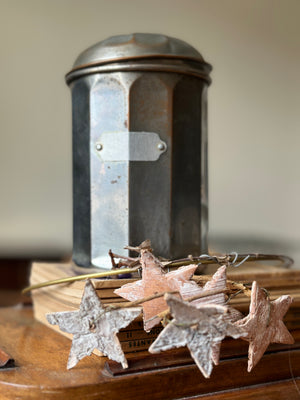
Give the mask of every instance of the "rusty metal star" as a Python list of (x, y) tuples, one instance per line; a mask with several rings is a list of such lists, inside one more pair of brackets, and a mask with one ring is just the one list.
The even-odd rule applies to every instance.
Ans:
[[(142, 279), (135, 282), (123, 285), (121, 288), (115, 290), (115, 293), (124, 298), (130, 301), (133, 301), (141, 299), (157, 293), (180, 291), (184, 284), (186, 284), (192, 276), (198, 265), (192, 265), (182, 267), (172, 272), (166, 273), (162, 270), (162, 265), (156, 257), (147, 249), (141, 251)], [(160, 317), (153, 318), (158, 314), (165, 310), (167, 306), (165, 299), (163, 297), (142, 303), (143, 310), (144, 328), (147, 332), (150, 330), (161, 321)]]
[(280, 297), (274, 301), (270, 301), (266, 291), (258, 286), (257, 282), (254, 281), (252, 285), (251, 298), (249, 313), (246, 317), (236, 322), (235, 325), (244, 329), (247, 334), (243, 339), (249, 342), (248, 361), (248, 372), (250, 372), (262, 357), (270, 343), (277, 343), (290, 344), (294, 343), (294, 340), (284, 324), (282, 320), (288, 309), (292, 301), (292, 297), (285, 295)]
[[(227, 269), (225, 265), (221, 266), (218, 269), (209, 281), (202, 287), (196, 286), (196, 288), (188, 283), (184, 285), (183, 289), (180, 292), (183, 299), (201, 294), (206, 291), (226, 289), (227, 285), (227, 276), (226, 271)], [(201, 298), (194, 300), (190, 303), (197, 307), (205, 304), (226, 305), (226, 297), (224, 293), (220, 293), (215, 295)], [(225, 320), (230, 323), (242, 318), (242, 314), (237, 310), (229, 306), (227, 312), (224, 316)], [(212, 346), (212, 360), (216, 366), (219, 364), (220, 353), (221, 345), (221, 341), (218, 343), (214, 343)]]
[(68, 369), (73, 368), (80, 360), (86, 356), (91, 355), (94, 349), (97, 349), (109, 358), (122, 364), (123, 368), (127, 368), (128, 364), (116, 334), (120, 329), (125, 327), (141, 313), (141, 308), (126, 308), (110, 311), (105, 310), (90, 280), (89, 279), (86, 283), (79, 310), (68, 312), (58, 312), (46, 315), (49, 324), (58, 325), (62, 331), (73, 334), (72, 344), (67, 365)]
[(149, 352), (154, 353), (184, 346), (188, 346), (191, 355), (202, 373), (206, 378), (209, 378), (213, 368), (212, 357), (212, 353), (213, 345), (220, 342), (226, 336), (231, 336), (234, 338), (240, 338), (244, 333), (243, 329), (233, 325), (224, 320), (227, 311), (227, 307), (216, 305), (203, 305), (196, 307), (179, 299), (173, 295), (167, 294), (165, 297), (170, 309), (171, 313), (174, 318), (164, 329), (150, 347)]

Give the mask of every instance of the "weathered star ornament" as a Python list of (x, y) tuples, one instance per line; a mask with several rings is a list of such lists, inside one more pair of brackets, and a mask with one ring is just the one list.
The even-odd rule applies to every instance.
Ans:
[[(190, 297), (205, 293), (205, 291), (219, 290), (226, 289), (227, 285), (227, 276), (226, 271), (227, 269), (225, 265), (221, 266), (218, 269), (209, 281), (202, 287), (196, 286), (196, 288), (188, 283), (184, 285), (183, 289), (180, 292), (183, 299), (186, 299)], [(202, 306), (200, 305), (208, 304), (225, 305), (226, 301), (225, 293), (221, 293), (211, 296), (203, 297), (192, 301), (189, 303), (197, 307)], [(229, 322), (233, 322), (238, 320), (242, 318), (242, 314), (237, 310), (231, 307), (228, 307), (227, 312), (224, 316), (225, 321)], [(221, 341), (213, 344), (212, 349), (212, 360), (216, 366), (219, 364), (220, 351), (221, 347)]]
[(267, 348), (270, 343), (277, 343), (290, 344), (294, 343), (294, 340), (284, 324), (282, 320), (288, 309), (292, 301), (292, 297), (285, 295), (280, 297), (274, 301), (270, 301), (265, 290), (260, 288), (255, 280), (252, 285), (251, 298), (249, 313), (246, 317), (236, 322), (235, 325), (242, 328), (246, 331), (246, 336), (242, 338), (249, 342), (248, 361), (248, 372), (250, 372), (262, 357)]
[(73, 334), (73, 338), (67, 366), (68, 370), (73, 367), (85, 356), (91, 355), (94, 349), (97, 349), (109, 358), (122, 364), (123, 368), (127, 368), (128, 364), (116, 334), (120, 329), (125, 327), (141, 313), (141, 308), (126, 308), (110, 311), (106, 311), (101, 302), (90, 280), (89, 279), (86, 283), (79, 310), (68, 312), (58, 312), (46, 315), (48, 322), (53, 325), (57, 324), (62, 331)]
[[(188, 282), (184, 284), (181, 290), (181, 295), (183, 299), (184, 299), (201, 294), (207, 291), (222, 289), (226, 289), (227, 285), (226, 286), (227, 281), (226, 272), (226, 265), (219, 267), (215, 274), (211, 278), (211, 280), (207, 282), (203, 287), (197, 285), (190, 285), (196, 282)], [(215, 295), (202, 298), (196, 299), (190, 303), (194, 305), (210, 303), (211, 304), (215, 304), (224, 305), (226, 300), (225, 293), (220, 293)]]
[[(121, 288), (115, 290), (115, 293), (124, 298), (130, 301), (133, 301), (141, 299), (157, 293), (180, 291), (184, 284), (188, 282), (198, 265), (189, 265), (168, 273), (164, 273), (162, 269), (162, 265), (159, 261), (148, 249), (141, 251), (142, 279), (135, 282), (123, 285)], [(143, 303), (144, 330), (149, 331), (160, 322), (161, 318), (158, 317), (154, 318), (158, 314), (167, 309), (167, 305), (164, 297), (162, 297)], [(196, 287), (198, 285), (194, 282), (193, 282)]]
[(219, 343), (225, 336), (231, 336), (234, 338), (240, 338), (244, 333), (243, 329), (233, 325), (224, 320), (227, 311), (226, 307), (218, 305), (203, 305), (196, 307), (179, 299), (173, 295), (167, 294), (165, 297), (170, 309), (171, 313), (174, 318), (163, 330), (149, 349), (149, 353), (154, 353), (184, 346), (188, 347), (192, 356), (203, 375), (209, 379), (213, 367), (212, 360), (212, 349), (215, 343)]

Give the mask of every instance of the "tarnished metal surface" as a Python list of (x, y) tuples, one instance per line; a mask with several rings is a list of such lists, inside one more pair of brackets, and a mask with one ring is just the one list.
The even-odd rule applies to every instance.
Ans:
[(150, 132), (112, 132), (108, 133), (103, 133), (96, 144), (96, 149), (102, 161), (108, 162), (129, 161), (157, 161), (162, 153), (163, 154), (167, 149), (166, 143), (161, 140), (158, 134)]
[[(74, 243), (73, 258), (76, 263), (83, 266), (93, 265), (106, 268), (111, 266), (106, 252), (112, 247), (116, 253), (124, 252), (123, 247), (128, 244), (135, 245), (146, 238), (150, 239), (156, 252), (167, 258), (176, 258), (206, 251), (207, 229), (207, 132), (206, 101), (210, 67), (195, 49), (181, 41), (159, 35), (144, 35), (140, 37), (134, 34), (132, 41), (128, 42), (129, 36), (119, 37), (120, 42), (118, 47), (116, 38), (95, 46), (75, 63), (75, 68), (66, 76), (72, 90), (73, 108), (73, 143)], [(152, 143), (139, 141), (143, 132), (157, 133), (159, 142), (152, 152)], [(115, 57), (123, 56), (122, 62), (114, 63), (113, 48), (117, 52)], [(114, 147), (105, 155), (107, 144)], [(123, 132), (124, 138), (117, 143), (118, 139)]]
[(211, 66), (205, 62), (200, 53), (190, 45), (181, 40), (163, 35), (154, 34), (134, 33), (135, 34), (113, 36), (92, 46), (81, 53), (76, 60), (71, 71), (66, 76), (66, 80), (68, 84), (75, 79), (87, 75), (95, 73), (104, 73), (122, 71), (141, 71), (164, 72), (172, 72), (186, 74), (196, 76), (205, 80), (210, 83), (209, 74), (211, 70)]
[(122, 72), (131, 71), (142, 72), (140, 71), (163, 72), (173, 72), (197, 77), (204, 80), (208, 83), (212, 83), (209, 77), (209, 73), (212, 68), (207, 64), (201, 64), (189, 61), (190, 60), (172, 60), (158, 59), (155, 64), (151, 58), (150, 60), (145, 60), (132, 62), (132, 61), (109, 64), (91, 66), (87, 66), (87, 68), (73, 70), (68, 74), (66, 76), (67, 83), (69, 84), (74, 80), (86, 75), (98, 73)]
[(157, 34), (141, 33), (135, 33), (131, 34), (114, 36), (95, 44), (84, 51), (79, 55), (74, 64), (72, 71), (77, 69), (84, 68), (91, 65), (96, 65), (126, 60), (130, 60), (144, 58), (162, 57), (188, 59), (204, 63), (204, 59), (198, 51), (190, 45), (183, 41), (175, 38)]

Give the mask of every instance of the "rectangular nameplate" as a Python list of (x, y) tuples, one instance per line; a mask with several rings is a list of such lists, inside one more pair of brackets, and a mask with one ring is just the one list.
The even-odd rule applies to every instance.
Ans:
[(136, 161), (155, 161), (159, 159), (160, 155), (167, 150), (167, 146), (165, 142), (161, 140), (157, 133), (149, 132), (112, 132), (108, 133), (103, 133), (100, 137), (96, 144), (96, 150), (98, 154), (104, 162), (113, 162)]

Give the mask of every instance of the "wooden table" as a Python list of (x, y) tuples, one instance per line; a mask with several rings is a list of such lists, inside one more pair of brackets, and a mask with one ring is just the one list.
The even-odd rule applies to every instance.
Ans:
[(300, 399), (300, 330), (291, 331), (297, 342), (292, 346), (276, 345), (270, 346), (267, 353), (251, 373), (247, 373), (247, 343), (241, 340), (225, 340), (222, 345), (220, 365), (214, 368), (211, 378), (205, 379), (195, 365), (185, 348), (167, 352), (160, 355), (150, 355), (146, 351), (128, 355), (129, 369), (124, 371), (118, 364), (93, 355), (82, 360), (74, 369), (67, 371), (66, 367), (71, 341), (34, 320), (31, 307), (19, 308), (0, 308), (0, 347), (15, 360), (15, 367), (0, 370), (0, 399), (102, 399), (109, 400), (118, 399), (125, 400), (129, 399), (144, 400), (192, 398), (197, 399), (273, 399), (281, 399), (296, 400)]

